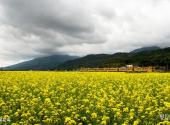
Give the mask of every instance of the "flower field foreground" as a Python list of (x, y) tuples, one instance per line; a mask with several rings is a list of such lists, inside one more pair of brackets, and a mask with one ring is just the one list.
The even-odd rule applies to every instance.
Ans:
[(25, 124), (50, 125), (90, 125), (138, 125), (170, 124), (168, 120), (170, 115), (170, 73), (106, 73), (95, 72), (97, 73), (69, 72), (20, 72), (22, 71), (14, 72), (2, 72), (0, 74), (0, 124), (4, 124), (21, 125)]

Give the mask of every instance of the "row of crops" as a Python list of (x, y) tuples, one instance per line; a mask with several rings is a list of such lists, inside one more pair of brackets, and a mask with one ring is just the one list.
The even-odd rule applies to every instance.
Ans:
[(114, 125), (147, 125), (162, 124), (166, 125), (170, 124), (169, 120), (170, 118), (170, 73), (104, 73), (96, 72), (98, 73), (78, 72), (23, 72), (19, 71), (17, 72), (0, 72), (0, 124), (25, 125), (23, 124), (50, 125)]

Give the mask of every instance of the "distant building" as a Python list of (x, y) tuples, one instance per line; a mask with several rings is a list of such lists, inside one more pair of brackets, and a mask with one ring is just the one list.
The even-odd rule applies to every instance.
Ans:
[(126, 65), (127, 68), (133, 68), (133, 65)]

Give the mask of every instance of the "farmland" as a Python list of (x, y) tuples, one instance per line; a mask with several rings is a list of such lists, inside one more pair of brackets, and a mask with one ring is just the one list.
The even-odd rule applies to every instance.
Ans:
[(140, 125), (169, 124), (168, 119), (170, 112), (170, 73), (132, 73), (92, 72), (51, 72), (29, 71), (25, 72), (21, 71), (12, 72), (2, 71), (0, 74), (0, 124), (9, 124), (16, 125), (25, 124), (50, 125), (61, 124), (72, 125), (76, 124), (83, 125), (117, 125), (121, 124), (126, 125)]

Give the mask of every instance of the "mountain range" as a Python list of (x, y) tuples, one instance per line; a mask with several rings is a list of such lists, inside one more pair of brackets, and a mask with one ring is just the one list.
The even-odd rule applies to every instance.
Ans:
[(164, 48), (160, 48), (156, 46), (151, 46), (153, 47), (145, 47), (137, 49), (127, 53), (128, 52), (120, 52), (113, 54), (93, 54), (82, 57), (71, 56), (65, 55), (54, 55), (45, 57), (37, 58), (34, 59), (29, 61), (24, 62), (3, 68), (3, 70), (75, 70), (79, 69), (83, 67), (89, 68), (104, 67), (119, 67), (124, 66), (128, 64), (132, 64), (138, 66), (164, 66), (168, 68), (170, 67), (170, 47)]
[(162, 66), (166, 67), (170, 67), (170, 46), (169, 48), (149, 50), (144, 49), (144, 51), (142, 51), (138, 52), (134, 51), (128, 53), (124, 53), (106, 54), (88, 55), (84, 57), (69, 61), (63, 63), (58, 66), (58, 70), (74, 70), (82, 68), (93, 68), (100, 67), (98, 68), (107, 67), (118, 67), (125, 66), (129, 64), (131, 64), (137, 66), (154, 66), (158, 67)]

